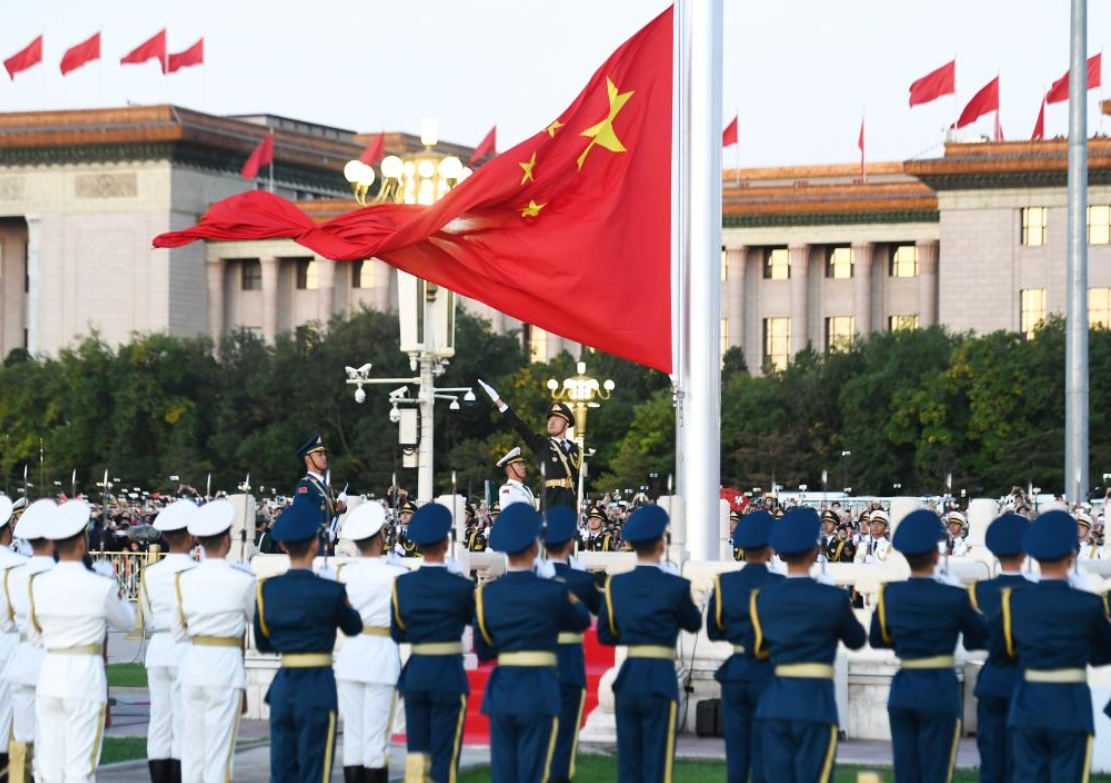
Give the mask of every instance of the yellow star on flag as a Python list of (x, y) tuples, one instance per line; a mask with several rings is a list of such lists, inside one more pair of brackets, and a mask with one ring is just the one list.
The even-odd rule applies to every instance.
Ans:
[(627, 150), (616, 135), (612, 122), (634, 92), (621, 93), (611, 79), (607, 78), (607, 89), (609, 105), (609, 111), (606, 118), (602, 122), (583, 131), (581, 135), (593, 139), (577, 160), (580, 170), (590, 150), (597, 144), (615, 153), (625, 152)]
[(537, 204), (534, 200), (530, 200), (529, 205), (521, 209), (521, 217), (535, 217), (539, 215), (540, 210), (546, 206), (546, 204)]
[(547, 128), (547, 133), (548, 131), (550, 137), (554, 137), (555, 133), (558, 128), (563, 127), (564, 123), (561, 122), (557, 119), (550, 124)]
[(533, 169), (536, 163), (536, 154), (534, 151), (529, 162), (522, 162), (518, 164), (522, 169), (523, 171), (522, 179), (520, 184), (524, 184), (528, 181), (534, 181)]

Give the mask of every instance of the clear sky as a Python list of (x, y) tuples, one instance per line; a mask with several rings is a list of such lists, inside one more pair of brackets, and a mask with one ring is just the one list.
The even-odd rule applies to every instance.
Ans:
[[(418, 132), (421, 116), (438, 117), (443, 140), (475, 145), (495, 122), (501, 151), (547, 125), (573, 98), (608, 54), (667, 5), (665, 0), (278, 0), (267, 3), (233, 0), (99, 0), (39, 0), (5, 6), (0, 31), (0, 60), (44, 33), (44, 63), (10, 81), (0, 70), (0, 111), (111, 106), (167, 102), (220, 114), (269, 112), (370, 133), (384, 129)], [(944, 129), (976, 90), (1001, 72), (1002, 126), (1007, 139), (1029, 139), (1043, 91), (1068, 68), (1068, 3), (1042, 0), (933, 0), (927, 4), (888, 0), (775, 0), (768, 2), (725, 0), (723, 121), (740, 113), (740, 147), (725, 151), (724, 164), (750, 166), (858, 161), (856, 144), (862, 110), (866, 113), (868, 160), (888, 160), (939, 155)], [(166, 25), (170, 51), (181, 51), (204, 35), (207, 64), (163, 78), (155, 63), (120, 67), (118, 58)], [(956, 56), (958, 100), (947, 98), (908, 110), (909, 83)], [(101, 29), (104, 59), (62, 79), (57, 67), (63, 50)], [(1101, 51), (1111, 27), (1111, 5), (1094, 1), (1089, 10), (1089, 54)], [(1067, 132), (1067, 103), (1048, 107), (1046, 132), (1049, 137)], [(1099, 89), (1088, 96), (1090, 132), (1100, 130)], [(990, 134), (993, 121), (986, 117), (970, 131)]]

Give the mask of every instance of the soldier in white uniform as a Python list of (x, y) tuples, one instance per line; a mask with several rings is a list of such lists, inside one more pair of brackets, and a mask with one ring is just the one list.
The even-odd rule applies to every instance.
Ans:
[(86, 532), (90, 517), (90, 505), (84, 500), (70, 500), (55, 509), (46, 534), (55, 546), (58, 562), (53, 569), (31, 576), (28, 585), (30, 608), (26, 623), (26, 634), (46, 650), (36, 689), (36, 754), (42, 783), (93, 783), (100, 756), (107, 701), (107, 688), (103, 647), (108, 627), (128, 632), (135, 626), (135, 614), (129, 603), (122, 598), (115, 578), (103, 576), (87, 568), (83, 560), (88, 548)]
[(863, 537), (858, 547), (854, 562), (861, 563), (874, 563), (886, 561), (891, 541), (886, 537), (890, 519), (886, 511), (881, 509), (870, 512), (870, 530), (868, 535)]
[(967, 524), (966, 517), (959, 511), (954, 510), (949, 512), (946, 518), (948, 527), (946, 535), (939, 543), (940, 554), (957, 557), (967, 556), (969, 549), (966, 538)]
[(497, 462), (498, 467), (504, 468), (506, 476), (506, 483), (499, 489), (499, 502), (500, 508), (503, 512), (510, 504), (521, 502), (527, 503), (531, 508), (536, 509), (535, 497), (532, 491), (523, 481), (527, 476), (527, 464), (521, 453), (520, 447), (514, 447)]
[(187, 531), (197, 537), (204, 551), (204, 559), (198, 566), (175, 575), (176, 608), (173, 631), (176, 638), (189, 641), (189, 646), (182, 657), (178, 675), (182, 697), (182, 778), (185, 783), (225, 783), (232, 779), (234, 749), (246, 680), (243, 662), (244, 634), (253, 617), (256, 597), (256, 581), (252, 575), (231, 565), (226, 559), (231, 547), (230, 531), (235, 514), (232, 504), (224, 499), (207, 503), (188, 524)]
[(197, 563), (190, 555), (195, 541), (188, 531), (189, 522), (200, 514), (200, 508), (190, 500), (179, 500), (165, 507), (157, 516), (154, 525), (166, 541), (169, 549), (166, 557), (144, 569), (141, 580), (139, 600), (146, 627), (152, 634), (145, 657), (150, 698), (150, 712), (147, 747), (147, 755), (152, 783), (173, 783), (181, 780), (182, 706), (178, 673), (180, 661), (188, 647), (187, 641), (175, 639), (172, 633), (177, 607), (175, 583), (177, 573), (196, 567)]
[(344, 723), (343, 750), (345, 783), (386, 783), (388, 779), (388, 749), (396, 702), (395, 688), (400, 671), (399, 648), (389, 635), (392, 595), (396, 577), (409, 572), (406, 568), (388, 564), (382, 556), (384, 548), (383, 529), (386, 520), (384, 509), (378, 503), (364, 503), (346, 516), (340, 534), (340, 538), (353, 541), (361, 554), (357, 560), (337, 566), (337, 579), (346, 586), (348, 598), (362, 618), (363, 633), (346, 641), (338, 656), (334, 668), (339, 690), (340, 710)]
[(12, 690), (13, 717), (11, 739), (9, 746), (9, 783), (26, 783), (31, 780), (33, 769), (37, 779), (38, 762), (33, 751), (35, 736), (35, 690), (45, 651), (28, 640), (24, 630), (29, 611), (28, 582), (31, 576), (54, 568), (53, 545), (45, 536), (47, 525), (52, 519), (58, 505), (52, 499), (40, 499), (30, 504), (19, 520), (14, 531), (15, 537), (29, 544), (33, 554), (25, 563), (6, 572), (3, 587), (8, 606), (6, 621), (19, 631), (21, 640), (3, 673)]
[[(7, 571), (25, 563), (27, 559), (11, 550), (13, 505), (10, 498), (0, 495), (0, 573), (7, 582)], [(9, 618), (9, 605), (4, 591), (0, 589), (0, 671), (5, 670), (20, 641), (18, 630)], [(0, 737), (11, 737), (12, 715), (12, 696), (11, 687), (7, 680), (0, 676)], [(8, 750), (6, 742), (0, 750), (0, 776), (6, 775), (8, 767)]]
[(1078, 524), (1078, 560), (1090, 560), (1101, 559), (1101, 548), (1091, 537), (1092, 521), (1091, 515), (1085, 508), (1078, 508), (1075, 513)]

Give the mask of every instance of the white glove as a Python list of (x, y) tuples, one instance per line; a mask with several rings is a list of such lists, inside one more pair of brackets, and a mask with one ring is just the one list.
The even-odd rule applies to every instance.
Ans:
[(477, 379), (477, 382), (495, 404), (500, 398), (499, 394), (495, 390), (495, 389), (480, 379)]
[(1093, 593), (1099, 593), (1102, 586), (1100, 582), (1093, 575), (1086, 572), (1078, 572), (1070, 570), (1068, 577), (1069, 584), (1075, 589)]
[(940, 583), (959, 588), (963, 588), (964, 586), (960, 579), (950, 572), (943, 570), (939, 570), (935, 572), (934, 578)]
[(586, 569), (585, 565), (578, 558), (570, 554), (568, 563), (571, 569), (578, 571), (585, 571)]
[(386, 554), (386, 564), (393, 566), (404, 567), (404, 559), (398, 555), (396, 551), (392, 550)]
[(405, 551), (403, 546), (399, 543), (393, 547), (393, 553), (400, 557), (404, 557)]
[(244, 572), (245, 573), (250, 574), (252, 573), (250, 561), (241, 561), (236, 562), (232, 564), (232, 567)]
[(337, 581), (338, 575), (335, 568), (329, 565), (321, 567), (317, 572), (317, 575), (322, 578), (331, 581)]
[(677, 565), (670, 561), (662, 561), (659, 568), (664, 572), (676, 576), (681, 576), (680, 571)]
[(553, 564), (549, 561), (538, 557), (534, 562), (535, 571), (540, 578), (545, 579), (553, 579), (556, 575), (556, 571)]
[(116, 575), (115, 570), (111, 562), (107, 560), (100, 560), (92, 563), (92, 569), (95, 573), (108, 578), (115, 579)]
[(462, 564), (458, 561), (453, 559), (447, 559), (445, 563), (446, 570), (450, 573), (462, 576), (467, 576)]
[(821, 584), (836, 587), (836, 582), (831, 574), (827, 572), (819, 572), (814, 578), (815, 581)]

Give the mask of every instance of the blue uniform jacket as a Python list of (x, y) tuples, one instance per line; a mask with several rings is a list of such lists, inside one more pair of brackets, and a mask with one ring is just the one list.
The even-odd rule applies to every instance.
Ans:
[[(773, 665), (796, 663), (819, 663), (833, 665), (840, 642), (854, 650), (863, 647), (868, 635), (853, 613), (849, 592), (836, 587), (821, 584), (810, 578), (798, 577), (785, 579), (754, 593), (752, 616), (755, 654), (759, 657), (767, 655)], [(833, 680), (775, 677), (762, 698), (756, 714), (757, 718), (838, 724), (838, 719)]]
[[(910, 660), (953, 655), (960, 635), (964, 636), (965, 649), (984, 649), (987, 638), (987, 628), (982, 617), (973, 609), (967, 590), (941, 583), (932, 577), (912, 577), (907, 580), (882, 586), (871, 622), (869, 644), (876, 649), (893, 649), (900, 659)], [(961, 688), (954, 667), (934, 669), (900, 669), (893, 678), (888, 701), (888, 707), (956, 717), (961, 715)]]
[[(601, 599), (594, 576), (586, 572), (575, 570), (565, 563), (555, 562), (556, 580), (565, 583), (570, 591), (584, 604), (592, 615), (598, 615)], [(585, 662), (582, 644), (560, 644), (558, 648), (559, 670), (559, 680), (561, 685), (582, 688), (586, 687)]]
[(328, 486), (313, 476), (307, 474), (299, 480), (295, 488), (295, 494), (307, 495), (321, 512), (326, 522), (330, 523), (336, 513), (336, 503), (334, 494)]
[[(474, 613), (474, 589), (470, 580), (450, 572), (445, 567), (424, 565), (415, 571), (398, 577), (394, 584), (391, 617), (391, 636), (396, 642), (427, 643), (460, 642), (465, 628), (470, 623)], [(402, 692), (431, 692), (469, 694), (469, 685), (465, 674), (461, 655), (415, 655), (410, 655), (401, 673), (397, 688)]]
[(1023, 575), (1001, 574), (995, 578), (974, 584), (969, 591), (972, 604), (984, 617), (990, 631), (989, 655), (977, 678), (974, 694), (977, 698), (992, 697), (1009, 699), (1021, 678), (1021, 671), (1016, 660), (1006, 654), (1001, 636), (1002, 628), (999, 619), (1002, 589), (1010, 588), (1013, 592), (1031, 584)]
[[(586, 606), (571, 594), (564, 583), (540, 578), (531, 570), (509, 572), (495, 582), (479, 587), (475, 597), (475, 650), (480, 659), (487, 660), (504, 653), (530, 651), (557, 653), (559, 632), (581, 632), (590, 625), (590, 614)], [(499, 662), (487, 684), (481, 712), (488, 715), (557, 715), (560, 710), (558, 667), (504, 665)]]
[(715, 579), (715, 588), (710, 597), (707, 619), (707, 630), (709, 638), (714, 641), (727, 641), (736, 646), (744, 646), (745, 654), (732, 654), (715, 674), (715, 678), (722, 683), (737, 683), (760, 680), (770, 680), (772, 674), (770, 665), (767, 660), (757, 660), (753, 654), (753, 629), (750, 612), (751, 591), (764, 588), (784, 579), (782, 575), (771, 572), (766, 565), (758, 563), (747, 563), (741, 570), (720, 574)]
[[(333, 653), (337, 627), (349, 636), (360, 634), (363, 626), (359, 613), (350, 605), (344, 585), (324, 579), (305, 569), (291, 569), (286, 574), (259, 581), (253, 626), (256, 644), (259, 652), (298, 653)], [(271, 685), (266, 698), (268, 705), (296, 704), (333, 710), (338, 709), (335, 681), (332, 666), (305, 668), (280, 668)]]
[[(1023, 670), (1083, 669), (1090, 664), (1095, 666), (1111, 664), (1111, 623), (1108, 618), (1106, 598), (1072, 588), (1065, 579), (1044, 580), (1003, 596), (999, 621), (1003, 651), (992, 650), (1016, 657)], [(1023, 679), (1015, 689), (1007, 724), (1012, 728), (1033, 727), (1070, 732), (1094, 733), (1091, 697), (1087, 683), (1064, 684), (1027, 682)]]
[[(607, 578), (599, 613), (598, 634), (601, 643), (609, 645), (654, 645), (675, 648), (680, 629), (694, 633), (701, 629), (702, 616), (690, 597), (690, 580), (667, 573), (652, 565), (638, 565), (633, 571)], [(634, 696), (656, 694), (677, 701), (678, 691), (674, 662), (667, 660), (629, 657), (625, 660), (613, 686), (615, 692)]]

